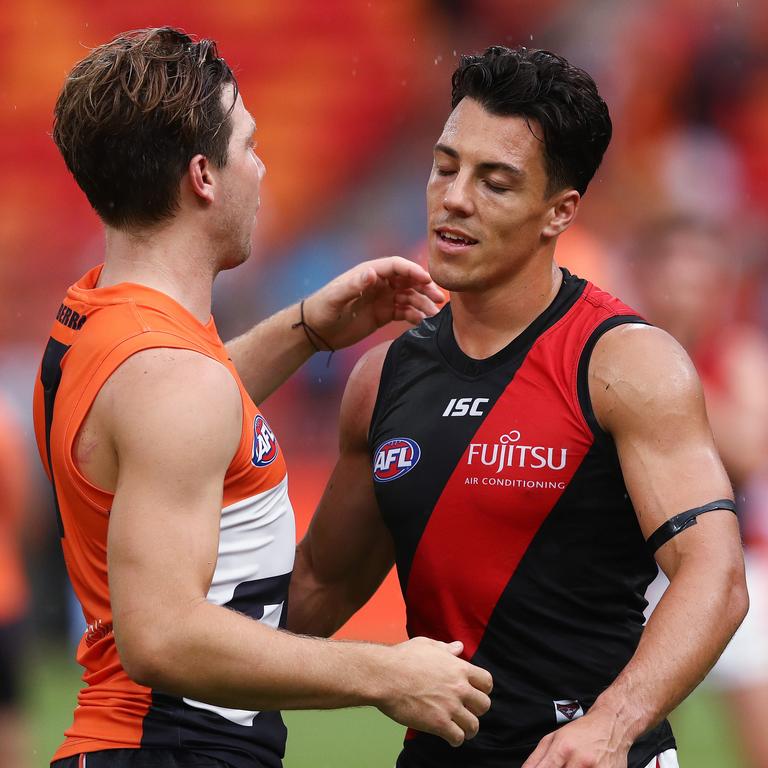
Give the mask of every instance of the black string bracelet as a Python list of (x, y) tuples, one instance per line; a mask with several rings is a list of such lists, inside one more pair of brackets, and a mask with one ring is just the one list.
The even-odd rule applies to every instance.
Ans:
[[(330, 352), (326, 365), (329, 366), (333, 354), (336, 350), (318, 333), (310, 326), (305, 322), (304, 309), (305, 298), (300, 301), (300, 320), (291, 325), (291, 329), (302, 327), (310, 343), (317, 352), (326, 351)], [(317, 341), (319, 341), (324, 347), (318, 346)]]

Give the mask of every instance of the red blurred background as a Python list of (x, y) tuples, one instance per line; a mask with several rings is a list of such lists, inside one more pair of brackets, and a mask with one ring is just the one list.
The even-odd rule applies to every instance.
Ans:
[[(667, 211), (691, 212), (724, 226), (732, 242), (739, 295), (736, 314), (764, 328), (766, 320), (766, 225), (768, 221), (768, 4), (735, 0), (647, 0), (637, 3), (608, 0), (405, 0), (382, 2), (229, 0), (225, 5), (180, 0), (116, 2), (3, 0), (0, 18), (0, 158), (5, 174), (0, 189), (0, 386), (21, 420), (31, 456), (30, 397), (37, 359), (64, 288), (102, 256), (101, 225), (68, 174), (50, 138), (52, 108), (66, 72), (90, 48), (127, 29), (170, 24), (218, 41), (221, 52), (236, 70), (243, 99), (257, 121), (259, 152), (268, 168), (253, 260), (234, 274), (222, 275), (214, 298), (218, 326), (226, 339), (361, 259), (396, 253), (419, 256), (424, 224), (423, 192), (434, 142), (449, 111), (450, 76), (459, 55), (496, 43), (551, 48), (588, 70), (597, 81), (614, 117), (614, 141), (587, 195), (577, 226), (561, 239), (561, 262), (632, 301), (631, 259), (640, 258), (632, 246), (644, 223)], [(335, 424), (343, 380), (362, 348), (335, 356), (329, 367), (320, 355), (265, 405), (288, 456), (293, 497), (301, 531), (320, 494), (335, 456)], [(51, 589), (58, 549), (48, 495), (38, 473), (28, 526), (33, 587), (38, 595), (35, 624), (43, 635), (61, 626), (57, 589)], [(390, 640), (403, 636), (402, 610), (393, 582), (345, 631), (347, 635)]]

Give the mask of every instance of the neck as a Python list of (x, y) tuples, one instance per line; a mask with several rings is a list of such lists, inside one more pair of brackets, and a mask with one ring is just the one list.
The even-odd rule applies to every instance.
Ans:
[(217, 271), (210, 254), (214, 252), (205, 239), (172, 224), (140, 233), (131, 233), (106, 227), (105, 265), (100, 275), (97, 288), (127, 282), (144, 285), (166, 294), (183, 306), (201, 322), (205, 323), (210, 319), (213, 281)]
[(463, 352), (474, 359), (488, 358), (505, 347), (522, 332), (551, 304), (562, 283), (562, 273), (553, 260), (549, 259), (542, 264), (532, 264), (498, 287), (478, 292), (458, 292), (451, 295), (454, 335), (457, 343)]

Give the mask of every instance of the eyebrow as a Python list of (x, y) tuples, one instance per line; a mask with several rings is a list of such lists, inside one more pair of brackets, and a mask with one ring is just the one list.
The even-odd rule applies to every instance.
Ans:
[[(516, 178), (524, 178), (526, 174), (523, 170), (513, 165), (507, 163), (486, 161), (478, 164), (477, 167), (481, 172), (492, 172), (497, 171), (507, 173)], [(459, 153), (452, 147), (439, 143), (434, 146), (434, 151), (445, 154), (455, 159), (459, 159)]]

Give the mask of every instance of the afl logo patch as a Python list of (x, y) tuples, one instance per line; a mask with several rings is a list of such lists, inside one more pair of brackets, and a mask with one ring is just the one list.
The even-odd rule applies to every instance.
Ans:
[(262, 415), (257, 415), (254, 420), (254, 436), (252, 462), (256, 467), (264, 467), (269, 465), (276, 459), (278, 452), (278, 445), (275, 435)]
[(380, 444), (375, 452), (373, 476), (377, 482), (389, 482), (402, 476), (415, 467), (419, 460), (421, 452), (420, 445), (410, 438), (393, 438)]

